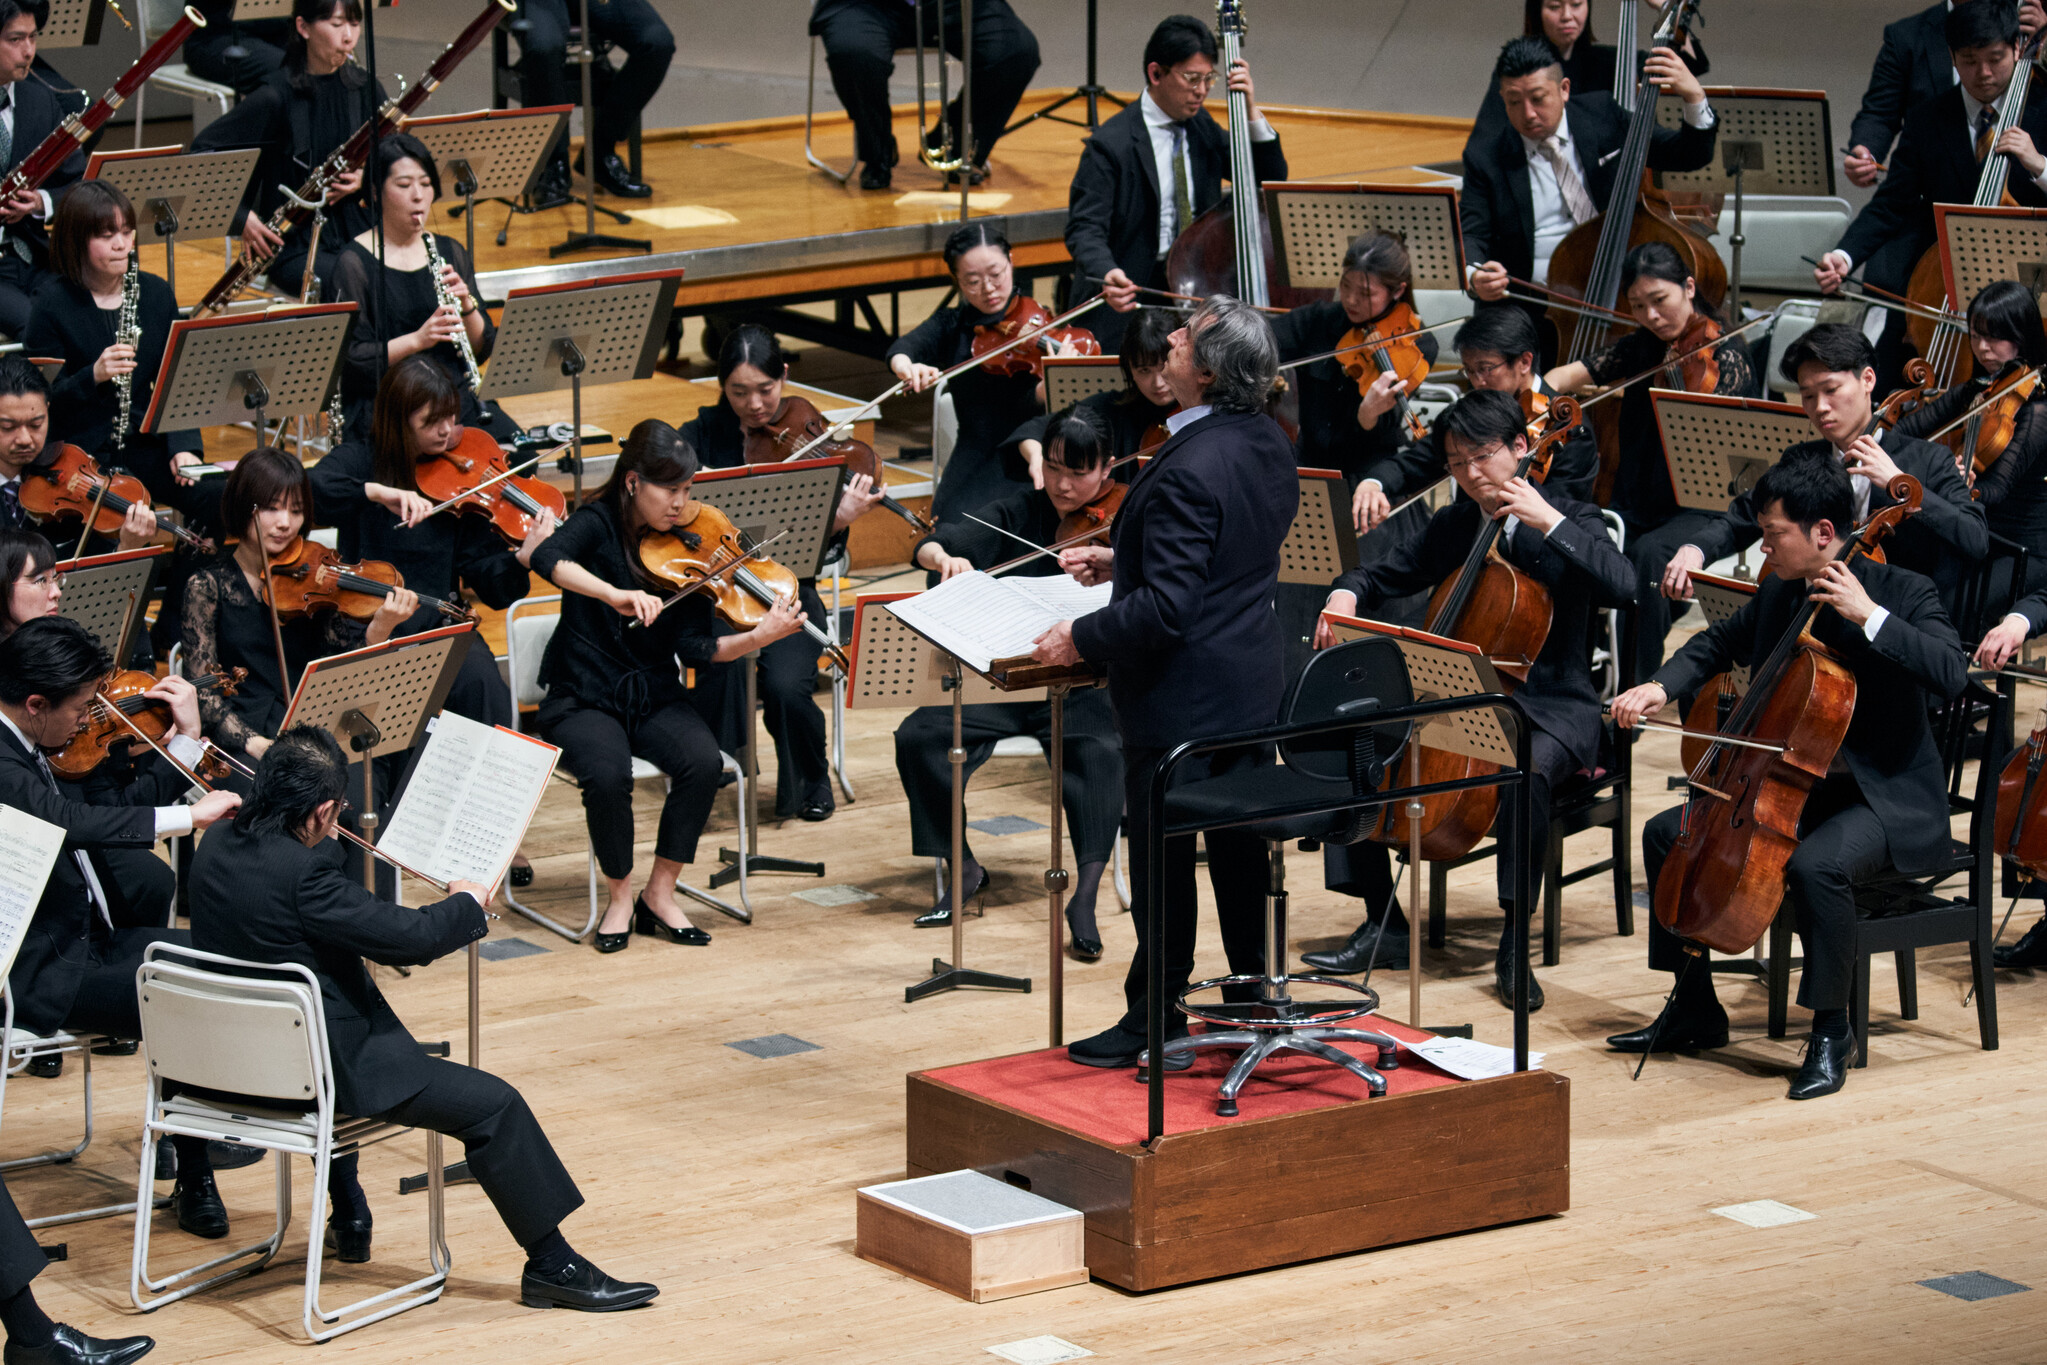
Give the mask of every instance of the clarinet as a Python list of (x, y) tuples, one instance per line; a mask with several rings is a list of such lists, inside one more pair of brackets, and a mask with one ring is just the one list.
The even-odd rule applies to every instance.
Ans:
[(444, 262), (435, 245), (433, 233), (429, 230), (422, 234), (427, 260), (438, 308), (456, 308), (458, 316), (458, 327), (456, 341), (465, 365), (469, 382), (473, 390), (480, 390), (482, 379), (466, 327), (461, 318), (459, 306), (450, 287), (444, 279)]
[[(136, 347), (141, 337), (138, 318), (140, 286), (139, 256), (131, 249), (124, 277), (121, 307), (115, 333), (115, 344)], [(135, 372), (131, 369), (112, 378), (120, 397), (114, 436), (115, 449), (124, 448), (130, 432)]]

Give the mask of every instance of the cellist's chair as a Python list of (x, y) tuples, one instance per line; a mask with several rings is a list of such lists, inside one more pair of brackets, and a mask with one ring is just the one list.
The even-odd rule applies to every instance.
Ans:
[[(559, 622), (560, 593), (522, 598), (506, 609), (507, 667), (512, 698), (514, 728), (523, 731), (526, 720), (523, 708), (543, 703), (548, 691), (538, 675), (547, 647)], [(588, 860), (589, 910), (585, 924), (578, 930), (519, 902), (508, 883), (504, 891), (509, 907), (533, 922), (577, 943), (590, 936), (600, 922), (605, 904), (599, 893), (598, 867), (593, 849)], [(745, 862), (739, 861), (738, 907), (678, 880), (676, 890), (691, 899), (741, 921), (751, 922)], [(740, 846), (745, 848), (748, 822), (752, 817), (752, 789), (743, 767), (734, 756), (721, 750), (722, 769), (736, 781)], [(633, 782), (659, 778), (667, 785), (668, 775), (636, 755), (630, 760)], [(556, 776), (575, 786), (575, 778), (557, 766)]]

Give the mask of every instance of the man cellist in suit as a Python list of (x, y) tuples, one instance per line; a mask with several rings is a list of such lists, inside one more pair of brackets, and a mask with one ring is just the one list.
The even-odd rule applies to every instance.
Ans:
[[(1752, 491), (1773, 573), (1734, 616), (1699, 633), (1649, 681), (1618, 696), (1610, 708), (1620, 726), (1631, 727), (1731, 665), (1758, 666), (1768, 657), (1808, 598), (1821, 605), (1810, 624), (1813, 635), (1856, 677), (1853, 715), (1829, 772), (1807, 798), (1783, 882), (1805, 951), (1798, 1003), (1813, 1013), (1811, 1039), (1787, 1097), (1806, 1100), (1840, 1090), (1857, 1046), (1847, 1016), (1855, 962), (1857, 882), (1892, 868), (1909, 875), (1930, 869), (1949, 854), (1945, 778), (1928, 720), (1929, 707), (1958, 697), (1966, 683), (1965, 651), (1932, 583), (1920, 574), (1864, 557), (1838, 562), (1844, 531), (1854, 524), (1854, 497), (1847, 472), (1827, 453), (1795, 450), (1764, 474)], [(1670, 1000), (1652, 1025), (1608, 1038), (1609, 1046), (1622, 1053), (1720, 1047), (1728, 1041), (1728, 1022), (1704, 962), (1688, 963), (1683, 941), (1651, 916), (1648, 965), (1677, 975)], [(1682, 805), (1651, 818), (1643, 833), (1643, 865), (1652, 894), (1681, 829)]]

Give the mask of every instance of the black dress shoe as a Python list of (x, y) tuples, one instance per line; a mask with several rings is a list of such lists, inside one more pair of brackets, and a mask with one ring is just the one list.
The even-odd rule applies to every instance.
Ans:
[(859, 185), (862, 190), (869, 191), (884, 190), (890, 188), (892, 181), (892, 174), (889, 166), (877, 166), (870, 163), (862, 166), (859, 178)]
[(373, 1224), (370, 1219), (346, 1219), (330, 1218), (325, 1239), (325, 1246), (341, 1262), (358, 1264), (370, 1262), (372, 1255)]
[(530, 864), (523, 866), (514, 864), (509, 868), (508, 881), (512, 887), (523, 889), (531, 886), (534, 881), (534, 869)]
[(173, 1192), (173, 1206), (178, 1227), (186, 1233), (208, 1239), (220, 1239), (228, 1234), (229, 1224), (224, 1205), (218, 1194), (213, 1176), (209, 1174), (197, 1176), (180, 1176)]
[(1084, 938), (1076, 930), (1073, 921), (1073, 907), (1069, 905), (1065, 910), (1070, 936), (1069, 949), (1079, 961), (1092, 963), (1100, 960), (1103, 954), (1103, 943), (1097, 938)]
[[(270, 1154), (263, 1148), (221, 1141), (210, 1141), (206, 1147), (211, 1166), (216, 1171), (240, 1169), (256, 1164)], [(166, 1143), (160, 1145), (159, 1150), (163, 1150), (170, 1145)]]
[(532, 207), (537, 211), (564, 206), (571, 202), (572, 190), (571, 178), (566, 166), (557, 161), (549, 164), (536, 180), (531, 196)]
[(1667, 1052), (1715, 1049), (1726, 1045), (1729, 1037), (1727, 1016), (1724, 1011), (1716, 1008), (1711, 1014), (1700, 1012), (1678, 1013), (1667, 1005), (1656, 1021), (1640, 1029), (1609, 1036), (1606, 1044), (1613, 1051), (1635, 1054), (1650, 1051), (1652, 1043), (1656, 1051)]
[[(646, 184), (633, 180), (627, 166), (614, 151), (598, 158), (594, 178), (596, 186), (614, 196), (635, 199), (646, 199), (653, 197), (653, 190)], [(582, 169), (579, 155), (578, 170)]]
[(174, 1180), (176, 1173), (176, 1159), (175, 1150), (171, 1142), (164, 1140), (159, 1142), (156, 1149), (154, 1179), (159, 1182)]
[(67, 1324), (55, 1323), (52, 1342), (31, 1348), (9, 1341), (0, 1356), (5, 1365), (126, 1365), (147, 1355), (156, 1343), (150, 1336), (137, 1336), (113, 1339), (96, 1339)]
[(1787, 1099), (1805, 1100), (1835, 1093), (1845, 1085), (1846, 1073), (1855, 1053), (1855, 1039), (1852, 1034), (1838, 1038), (1809, 1037), (1804, 1060), (1787, 1091)]
[[(1111, 1069), (1137, 1066), (1146, 1050), (1148, 1041), (1146, 1032), (1126, 1029), (1120, 1023), (1102, 1032), (1069, 1045), (1067, 1049), (1070, 1061), (1091, 1067)], [(1193, 1053), (1170, 1055), (1165, 1066), (1168, 1071), (1183, 1071), (1192, 1066)], [(1187, 1036), (1187, 1029), (1181, 1028), (1168, 1030), (1166, 1042)]]
[[(924, 928), (949, 927), (952, 921), (950, 904), (951, 884), (949, 877), (946, 882), (946, 888), (938, 904), (928, 911), (913, 919), (913, 927)], [(980, 877), (974, 884), (966, 889), (965, 900), (971, 903), (984, 892), (990, 883), (991, 875), (984, 865), (980, 870)]]
[(521, 1303), (536, 1308), (566, 1308), (592, 1312), (610, 1312), (637, 1307), (654, 1299), (660, 1292), (652, 1283), (618, 1281), (586, 1261), (577, 1258), (557, 1274), (544, 1277), (528, 1271), (521, 1276)]
[[(1496, 991), (1503, 1005), (1510, 1009), (1514, 1008), (1513, 970), (1510, 962), (1496, 962)], [(1542, 1009), (1545, 999), (1542, 988), (1531, 972), (1529, 978), (1529, 989), (1528, 1012), (1533, 1013)]]
[(835, 813), (835, 804), (829, 797), (821, 800), (815, 800), (805, 803), (798, 812), (798, 817), (805, 822), (817, 823), (829, 820)]
[(656, 916), (646, 904), (643, 898), (636, 899), (632, 928), (634, 932), (658, 938), (672, 943), (690, 946), (707, 946), (711, 941), (711, 935), (693, 925), (681, 927), (670, 926)]
[(1998, 946), (1993, 951), (1993, 961), (1996, 968), (2015, 969), (2047, 966), (2047, 916), (2026, 930), (2019, 940), (2008, 946)]
[(1342, 948), (1332, 951), (1304, 953), (1301, 958), (1304, 964), (1319, 971), (1339, 975), (1362, 973), (1370, 967), (1406, 969), (1411, 944), (1407, 935), (1388, 932), (1379, 934), (1375, 953), (1373, 946), (1375, 925), (1369, 920), (1357, 926)]
[(49, 1053), (33, 1057), (25, 1066), (26, 1074), (46, 1079), (59, 1077), (62, 1073), (64, 1060), (62, 1053)]
[(92, 1048), (93, 1055), (115, 1057), (135, 1055), (139, 1050), (139, 1041), (131, 1039), (113, 1039)]

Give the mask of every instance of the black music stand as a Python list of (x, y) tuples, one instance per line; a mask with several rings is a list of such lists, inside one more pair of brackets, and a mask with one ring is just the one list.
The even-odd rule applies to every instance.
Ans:
[[(594, 123), (594, 110), (592, 65), (597, 59), (595, 45), (596, 39), (589, 22), (589, 0), (577, 0), (581, 39), (573, 48), (569, 58), (579, 66), (580, 73), (584, 171), (581, 178), (586, 221), (583, 233), (573, 233), (549, 249), (550, 259), (585, 250), (651, 252), (652, 241), (598, 233), (596, 229)], [(607, 209), (607, 213), (621, 224), (631, 221), (626, 215)]]
[[(1826, 92), (1813, 90), (1707, 87), (1705, 92), (1718, 122), (1718, 154), (1715, 161), (1697, 171), (1661, 174), (1664, 189), (1734, 196), (1734, 219), (1729, 244), (1732, 249), (1729, 295), (1734, 304), (1729, 314), (1739, 323), (1746, 194), (1832, 197), (1835, 193), (1833, 143)], [(1657, 122), (1674, 129), (1682, 120), (1682, 102), (1669, 95), (1658, 99)]]
[[(1104, 99), (1122, 109), (1128, 103), (1101, 85), (1098, 79), (1098, 0), (1086, 0), (1086, 76), (1084, 82), (1042, 109), (1020, 119), (1003, 130), (1004, 137), (1035, 121), (1045, 119), (1092, 130), (1100, 125), (1099, 106)], [(1085, 100), (1087, 110), (1085, 122), (1059, 114), (1058, 110), (1078, 100)]]
[(175, 245), (181, 232), (188, 240), (226, 236), (259, 157), (260, 148), (181, 155), (181, 147), (169, 147), (93, 153), (84, 178), (104, 180), (122, 190), (151, 222), (153, 232), (166, 248), (166, 281), (175, 297)]
[[(747, 466), (701, 472), (693, 486), (693, 497), (725, 514), (748, 544), (772, 543), (770, 556), (803, 577), (815, 577), (828, 547), (845, 473), (843, 457)], [(718, 849), (721, 868), (709, 877), (713, 890), (760, 871), (825, 876), (826, 864), (759, 854), (758, 813), (749, 812), (744, 849)], [(750, 782), (757, 782), (759, 772), (757, 706), (757, 650), (740, 659), (744, 681), (745, 771)], [(750, 922), (750, 914), (734, 916)]]
[(338, 383), (343, 346), (356, 305), (352, 302), (282, 308), (173, 322), (149, 409), (137, 430), (147, 432), (239, 424), (254, 413), (259, 446), (267, 443), (267, 414), (273, 407), (289, 418), (323, 411), (332, 387)]
[(143, 619), (149, 600), (149, 586), (158, 560), (170, 553), (170, 547), (160, 545), (57, 562), (55, 568), (65, 579), (59, 614), (82, 624), (121, 666), (125, 665), (134, 636)]
[[(529, 108), (490, 110), (406, 120), (404, 131), (420, 139), (450, 176), (452, 192), (464, 201), (447, 212), (464, 220), (469, 257), (475, 262), (474, 211), (478, 197), (513, 206), (526, 195), (541, 167), (566, 134), (570, 104)], [(511, 215), (500, 233), (496, 245), (505, 246)]]
[(1446, 186), (1356, 183), (1271, 182), (1261, 187), (1272, 236), (1277, 284), (1300, 289), (1336, 290), (1342, 273), (1342, 261), (1351, 242), (1366, 231), (1383, 230), (1403, 239), (1411, 260), (1413, 289), (1465, 291), (1465, 263), (1456, 192)]
[(663, 346), (682, 270), (674, 270), (610, 276), (582, 282), (512, 290), (501, 311), (496, 341), (478, 398), (494, 400), (569, 388), (572, 393), (572, 450), (565, 466), (573, 477), (574, 495), (571, 510), (582, 503), (582, 385), (649, 378)]

